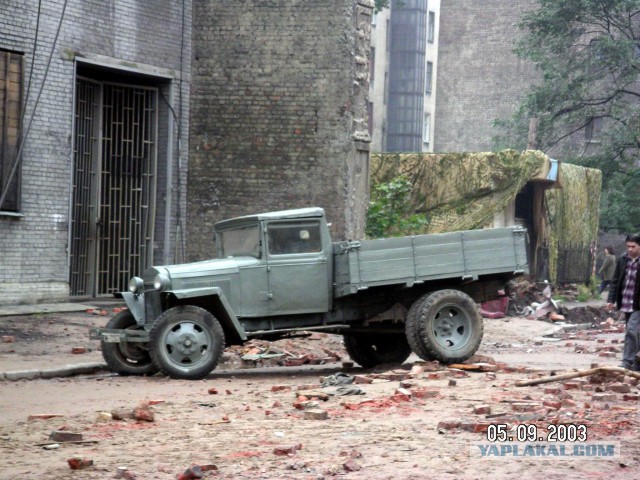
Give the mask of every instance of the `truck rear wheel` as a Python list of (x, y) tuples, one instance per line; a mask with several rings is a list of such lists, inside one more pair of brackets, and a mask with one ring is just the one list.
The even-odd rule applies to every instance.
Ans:
[(346, 351), (353, 360), (363, 367), (368, 368), (381, 364), (401, 364), (410, 356), (411, 350), (404, 335), (380, 334), (363, 334), (344, 335), (344, 340)]
[(419, 338), (426, 353), (432, 358), (444, 363), (456, 363), (465, 361), (475, 353), (481, 344), (483, 333), (483, 321), (477, 306), (471, 297), (458, 290), (447, 289), (434, 292), (427, 295), (417, 308), (415, 321)]
[[(147, 349), (148, 345), (138, 342), (130, 342), (110, 343), (103, 340), (101, 343), (101, 349), (103, 357), (110, 370), (121, 375), (153, 375), (159, 371), (158, 367), (154, 365)], [(129, 310), (124, 310), (113, 317), (106, 325), (106, 329), (113, 329), (122, 330), (126, 329), (139, 330), (140, 328)]]
[(224, 332), (218, 320), (208, 311), (196, 306), (177, 306), (166, 311), (158, 318), (150, 331), (150, 351), (151, 357), (163, 373), (173, 378), (192, 380), (205, 378), (217, 365), (223, 352), (225, 343)]
[(405, 330), (408, 343), (412, 351), (422, 359), (426, 361), (431, 361), (433, 358), (426, 349), (422, 339), (418, 319), (418, 312), (426, 298), (425, 296), (419, 298), (412, 304), (407, 313), (405, 321)]

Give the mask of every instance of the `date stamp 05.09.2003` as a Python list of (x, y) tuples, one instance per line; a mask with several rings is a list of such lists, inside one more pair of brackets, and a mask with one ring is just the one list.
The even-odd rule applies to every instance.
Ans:
[(539, 426), (535, 424), (523, 424), (511, 425), (498, 423), (489, 425), (486, 431), (486, 443), (478, 443), (471, 445), (470, 456), (490, 459), (505, 458), (564, 458), (571, 457), (596, 459), (601, 458), (620, 458), (620, 447), (619, 442), (597, 442), (589, 441), (587, 425), (578, 423), (552, 424), (545, 426)]

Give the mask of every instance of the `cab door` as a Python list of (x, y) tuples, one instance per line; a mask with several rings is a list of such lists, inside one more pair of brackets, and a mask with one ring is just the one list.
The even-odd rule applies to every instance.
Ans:
[(330, 304), (330, 259), (323, 249), (324, 242), (320, 221), (306, 220), (302, 221), (269, 221), (266, 226), (267, 256), (267, 273), (270, 302), (270, 315), (328, 312)]

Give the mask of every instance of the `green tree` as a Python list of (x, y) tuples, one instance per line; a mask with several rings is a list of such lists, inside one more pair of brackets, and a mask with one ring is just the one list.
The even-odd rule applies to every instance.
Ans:
[[(538, 119), (537, 143), (539, 149), (546, 151), (554, 147), (560, 147), (564, 140), (595, 125), (603, 125), (598, 137), (598, 144), (575, 154), (577, 158), (563, 160), (603, 169), (603, 216), (615, 214), (615, 218), (604, 218), (603, 226), (612, 229), (627, 228), (639, 229), (640, 223), (637, 218), (631, 226), (619, 216), (624, 214), (624, 205), (635, 199), (638, 163), (640, 151), (639, 129), (640, 120), (640, 0), (538, 0), (538, 7), (523, 16), (519, 26), (524, 33), (515, 50), (518, 56), (534, 63), (540, 75), (539, 80), (522, 102), (516, 114), (509, 120), (496, 122), (502, 129), (501, 135), (496, 138), (496, 147), (525, 147), (530, 118)], [(615, 192), (609, 192), (614, 188), (623, 188)]]
[(383, 9), (388, 7), (389, 5), (389, 1), (391, 0), (375, 0), (375, 6), (374, 11), (377, 12), (381, 11)]
[(424, 228), (428, 223), (425, 216), (414, 211), (410, 201), (412, 189), (412, 185), (405, 176), (401, 175), (389, 181), (372, 185), (369, 208), (367, 212), (366, 235), (371, 238), (412, 235), (423, 233)]

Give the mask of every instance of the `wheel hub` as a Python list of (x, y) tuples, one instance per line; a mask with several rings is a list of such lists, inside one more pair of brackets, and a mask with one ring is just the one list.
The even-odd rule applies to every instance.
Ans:
[(176, 348), (183, 354), (190, 354), (195, 352), (198, 346), (198, 342), (196, 337), (189, 333), (185, 333), (180, 335), (176, 342)]
[(434, 325), (434, 332), (437, 338), (437, 342), (444, 347), (450, 348), (464, 343), (469, 334), (469, 330), (467, 327), (468, 320), (464, 314), (456, 308), (450, 305), (447, 305), (440, 309), (436, 315)]

